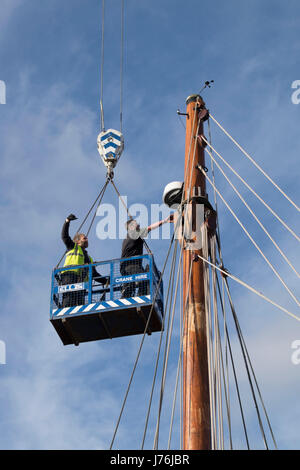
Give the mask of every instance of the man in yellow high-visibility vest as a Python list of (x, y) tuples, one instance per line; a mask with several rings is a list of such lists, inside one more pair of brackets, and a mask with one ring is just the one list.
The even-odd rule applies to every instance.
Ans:
[[(89, 268), (75, 268), (78, 266), (87, 265), (93, 263), (92, 257), (88, 255), (87, 249), (88, 245), (88, 237), (82, 233), (76, 233), (72, 241), (69, 235), (69, 227), (70, 221), (78, 219), (74, 214), (70, 214), (66, 219), (62, 229), (61, 237), (68, 251), (67, 250), (64, 266), (74, 266), (74, 269), (70, 269), (61, 272), (61, 281), (63, 285), (79, 283), (87, 281), (88, 279)], [(63, 307), (68, 307), (85, 304), (85, 290), (80, 290), (63, 294)], [(92, 268), (92, 279), (102, 284), (106, 284), (108, 278), (98, 273), (94, 266)]]

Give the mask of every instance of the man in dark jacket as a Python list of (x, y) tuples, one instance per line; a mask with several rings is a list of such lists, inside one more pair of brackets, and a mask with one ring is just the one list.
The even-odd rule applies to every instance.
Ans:
[[(173, 222), (173, 214), (163, 220), (157, 222), (145, 228), (141, 228), (137, 221), (133, 219), (128, 220), (126, 224), (127, 230), (127, 237), (123, 240), (121, 258), (129, 258), (143, 254), (143, 250), (144, 240), (150, 231), (159, 227), (168, 222)], [(142, 264), (142, 258), (132, 260), (122, 261), (120, 265), (120, 271), (123, 276), (144, 272)], [(135, 283), (129, 283), (124, 286), (122, 293), (122, 298), (134, 296), (135, 290)], [(139, 282), (139, 295), (144, 295), (148, 292), (149, 286), (149, 282), (145, 281), (143, 282)]]
[[(88, 279), (89, 268), (76, 268), (76, 266), (92, 264), (94, 260), (89, 256), (87, 251), (88, 243), (88, 237), (82, 233), (76, 233), (72, 241), (69, 235), (69, 222), (78, 218), (71, 213), (67, 218), (62, 228), (61, 237), (66, 247), (67, 251), (64, 266), (74, 266), (74, 269), (70, 269), (61, 272), (61, 281), (62, 285), (72, 284), (84, 282)], [(85, 298), (86, 290), (77, 290), (79, 291), (69, 292), (63, 294), (63, 307), (68, 307), (82, 305), (85, 303)], [(92, 279), (101, 284), (106, 284), (107, 278), (98, 273), (94, 266), (92, 266)]]

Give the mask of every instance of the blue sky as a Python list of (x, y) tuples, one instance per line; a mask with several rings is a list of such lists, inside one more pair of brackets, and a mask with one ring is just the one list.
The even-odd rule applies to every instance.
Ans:
[[(0, 366), (0, 449), (108, 449), (141, 338), (125, 338), (82, 345), (78, 348), (63, 347), (48, 319), (51, 271), (63, 252), (60, 231), (64, 218), (73, 211), (81, 220), (104, 183), (105, 171), (97, 152), (96, 141), (99, 130), (101, 4), (99, 0), (52, 0), (48, 2), (33, 0), (1, 0), (0, 29), (0, 79), (6, 82), (6, 105), (0, 105), (1, 213), (2, 222), (0, 339), (6, 343), (6, 364)], [(129, 203), (160, 204), (164, 186), (169, 182), (183, 179), (184, 131), (176, 113), (178, 107), (184, 112), (186, 96), (198, 92), (205, 80), (214, 80), (214, 86), (202, 93), (210, 111), (287, 193), (295, 201), (299, 201), (299, 136), (300, 106), (292, 103), (292, 81), (299, 79), (300, 40), (299, 35), (300, 7), (297, 1), (264, 0), (212, 2), (165, 0), (126, 0), (125, 33), (123, 126), (125, 149), (115, 174), (116, 184)], [(300, 449), (298, 426), (299, 420), (300, 367), (291, 363), (291, 343), (300, 338), (299, 323), (232, 282), (231, 286), (236, 308), (273, 426), (279, 449)], [(219, 215), (224, 259), (229, 270), (299, 316), (299, 310), (224, 206), (219, 200)], [(146, 338), (140, 362), (115, 444), (118, 449), (140, 448), (159, 335)], [(119, 93), (120, 1), (107, 0), (105, 31), (104, 107), (106, 127), (119, 127)], [(212, 143), (296, 232), (300, 230), (297, 212), (212, 123)], [(297, 277), (282, 259), (216, 170), (216, 184), (292, 290), (297, 294)], [(234, 179), (240, 189), (294, 265), (299, 267), (299, 249), (296, 240)], [(109, 259), (120, 256), (120, 240), (98, 240), (95, 229), (90, 238), (90, 252), (94, 259)], [(170, 404), (177, 363), (178, 331), (175, 327), (174, 349), (169, 367), (166, 405)], [(252, 404), (248, 400), (247, 413), (254, 448), (262, 448)], [(149, 239), (149, 243), (161, 269), (169, 241)], [(235, 446), (244, 448), (240, 423), (234, 411)], [(153, 417), (145, 447), (152, 448), (154, 419)], [(111, 187), (106, 194), (105, 202), (118, 203)], [(172, 446), (178, 448), (178, 422)], [(167, 411), (162, 424), (164, 430), (169, 429)], [(241, 372), (241, 384), (246, 391), (246, 380)], [(161, 447), (167, 446), (162, 436)]]

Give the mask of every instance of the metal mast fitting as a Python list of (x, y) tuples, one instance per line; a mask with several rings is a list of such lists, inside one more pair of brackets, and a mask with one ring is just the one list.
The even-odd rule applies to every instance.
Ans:
[(113, 177), (113, 170), (117, 163), (121, 155), (124, 148), (124, 138), (122, 133), (116, 130), (112, 129), (108, 129), (107, 131), (102, 131), (98, 136), (97, 141), (98, 151), (101, 157), (103, 162), (107, 169), (107, 177), (112, 180)]

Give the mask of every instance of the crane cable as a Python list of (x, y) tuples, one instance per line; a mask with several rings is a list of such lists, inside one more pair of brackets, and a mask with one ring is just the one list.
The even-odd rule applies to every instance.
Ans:
[[(121, 195), (116, 186), (113, 180), (111, 178), (111, 183), (113, 186), (119, 198), (127, 213), (130, 220), (133, 220), (133, 218), (129, 211), (127, 206)], [(147, 243), (145, 239), (142, 239), (145, 246), (148, 252), (148, 253), (152, 255), (152, 252)]]
[(104, 123), (104, 119), (103, 100), (103, 81), (104, 61), (104, 30), (105, 22), (104, 24), (105, 10), (105, 0), (102, 0), (102, 26), (101, 53), (101, 58), (100, 79), (100, 128), (103, 132), (105, 128)]
[[(105, 46), (104, 48), (105, 41), (105, 37), (104, 33), (105, 27), (105, 0), (102, 0), (102, 21), (101, 44), (101, 58), (100, 81), (100, 125), (101, 131), (105, 130), (104, 118), (103, 95), (103, 88), (104, 80), (103, 76), (104, 72), (104, 58)], [(121, 0), (121, 13), (120, 28), (121, 32), (120, 47), (120, 131), (122, 134), (123, 122), (123, 84), (124, 52), (124, 0)]]
[[(108, 184), (108, 180), (106, 180), (106, 181), (101, 189), (101, 190), (97, 196), (96, 200), (95, 200), (90, 208), (87, 213), (83, 220), (83, 221), (77, 230), (76, 233), (77, 234), (79, 233), (90, 214), (97, 203), (99, 200), (98, 207), (99, 207), (103, 197)], [(67, 250), (65, 250), (65, 251), (58, 262), (56, 266), (56, 270), (58, 268), (63, 258), (67, 252)], [(89, 231), (90, 231), (91, 226), (90, 224)], [(93, 222), (95, 217), (95, 215), (93, 218)]]

